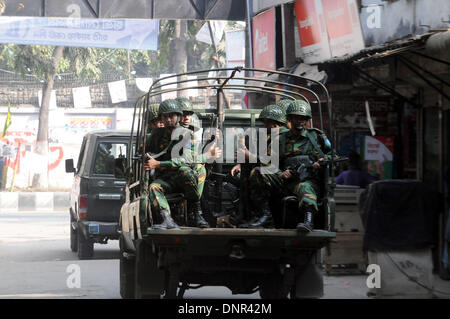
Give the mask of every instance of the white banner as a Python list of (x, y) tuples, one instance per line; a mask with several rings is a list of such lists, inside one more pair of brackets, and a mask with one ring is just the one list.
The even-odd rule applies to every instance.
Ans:
[[(218, 45), (222, 38), (225, 26), (226, 26), (226, 21), (210, 21), (211, 25), (212, 32), (214, 37), (215, 44)], [(197, 34), (196, 37), (197, 40), (212, 45), (211, 36), (210, 30), (209, 29), (208, 22), (205, 22), (202, 27)]]
[(153, 82), (152, 78), (136, 78), (136, 85), (139, 90), (143, 92), (148, 92), (150, 88), (153, 83)]
[(66, 18), (24, 17), (0, 17), (0, 43), (32, 44), (41, 45), (53, 45), (87, 47), (121, 48), (128, 49), (157, 50), (159, 27), (159, 20), (137, 19), (100, 19)]
[(126, 87), (124, 79), (120, 81), (117, 81), (108, 83), (108, 86), (111, 98), (112, 103), (118, 103), (127, 101)]
[(92, 107), (89, 87), (81, 87), (77, 88), (73, 88), (72, 90), (74, 102), (74, 108), (90, 108)]

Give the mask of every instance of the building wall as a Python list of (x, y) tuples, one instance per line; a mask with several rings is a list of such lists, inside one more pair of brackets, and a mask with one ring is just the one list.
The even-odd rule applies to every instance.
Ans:
[[(48, 166), (49, 188), (66, 189), (71, 187), (74, 175), (65, 173), (65, 160), (72, 158), (76, 165), (83, 136), (89, 131), (101, 129), (131, 130), (133, 108), (96, 108), (79, 110), (71, 109), (62, 109), (50, 110), (49, 119), (49, 153), (48, 158), (44, 158), (35, 152), (35, 147), (39, 117), (39, 108), (29, 107), (16, 107), (11, 110), (12, 123), (5, 137), (0, 139), (0, 157), (8, 159), (7, 173), (6, 188), (10, 188), (15, 170), (14, 183), (15, 188), (25, 189), (31, 186), (33, 175), (39, 172), (44, 172), (46, 164)], [(0, 126), (5, 122), (8, 107), (0, 107)]]

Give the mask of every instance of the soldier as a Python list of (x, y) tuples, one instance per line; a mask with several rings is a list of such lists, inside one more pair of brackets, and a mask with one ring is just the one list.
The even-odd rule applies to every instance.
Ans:
[[(197, 117), (194, 117), (195, 112), (194, 112), (192, 104), (187, 98), (182, 97), (176, 99), (180, 106), (183, 112), (183, 116), (181, 117), (180, 124), (181, 126), (189, 129), (193, 132), (197, 131), (200, 127)], [(197, 179), (197, 185), (199, 193), (201, 198), (203, 191), (206, 178), (206, 172), (205, 163), (207, 159), (205, 155), (196, 153), (196, 162), (192, 168), (194, 172)], [(197, 222), (195, 219), (195, 214), (190, 213), (188, 217), (188, 226), (194, 226)], [(222, 151), (217, 148), (211, 150), (216, 157), (220, 157)], [(192, 204), (200, 206), (194, 210), (201, 210), (201, 203), (200, 201), (197, 203)]]
[[(158, 209), (163, 219), (163, 223), (152, 226), (155, 228), (178, 228), (178, 226), (171, 217), (169, 205), (164, 194), (179, 191), (183, 192), (188, 202), (188, 209), (191, 214), (195, 215), (196, 226), (204, 228), (209, 226), (207, 222), (203, 218), (200, 204), (200, 197), (197, 179), (191, 167), (194, 162), (193, 135), (190, 130), (182, 129), (179, 124), (179, 120), (182, 115), (182, 111), (177, 101), (173, 100), (164, 100), (159, 107), (159, 113), (164, 123), (164, 128), (153, 129), (149, 143), (149, 150), (153, 153), (163, 153), (158, 160), (147, 154), (150, 158), (144, 163), (145, 170), (156, 170), (156, 179), (149, 185), (149, 197), (153, 208)], [(172, 158), (172, 150), (177, 143), (182, 140), (184, 143), (181, 156)], [(172, 133), (176, 129), (180, 129), (182, 139), (176, 140), (172, 140)]]
[[(318, 211), (317, 200), (317, 193), (320, 181), (319, 180), (318, 170), (320, 167), (320, 162), (328, 156), (324, 154), (331, 152), (331, 144), (323, 132), (317, 129), (307, 128), (307, 123), (312, 118), (311, 108), (308, 102), (301, 100), (296, 100), (288, 106), (286, 114), (289, 122), (291, 122), (292, 127), (280, 140), (280, 167), (283, 169), (275, 174), (262, 174), (258, 171), (254, 170), (253, 179), (255, 183), (254, 188), (258, 187), (259, 191), (254, 193), (253, 202), (259, 203), (262, 214), (260, 225), (265, 224), (265, 220), (270, 220), (271, 213), (269, 206), (268, 199), (272, 192), (280, 188), (285, 195), (294, 194), (299, 200), (299, 211), (305, 213), (305, 219), (303, 223), (297, 224), (297, 229), (302, 232), (308, 232), (313, 230), (313, 216)], [(313, 163), (310, 167), (307, 176), (299, 176), (296, 172), (297, 168), (290, 163), (299, 163), (301, 159), (306, 157)]]
[[(251, 169), (249, 180), (248, 179), (250, 194), (250, 198), (257, 209), (256, 214), (250, 221), (251, 222), (240, 225), (239, 227), (244, 228), (251, 227), (249, 228), (274, 227), (272, 214), (267, 214), (264, 205), (259, 205), (262, 203), (264, 204), (267, 199), (266, 197), (262, 202), (258, 193), (260, 189), (256, 175), (260, 174), (261, 166)], [(268, 130), (267, 144), (269, 156), (271, 153), (271, 139), (270, 130), (273, 128), (279, 130), (279, 134), (285, 134), (288, 130), (285, 126), (287, 122), (286, 115), (284, 109), (275, 104), (266, 106), (260, 113), (259, 118), (263, 123), (263, 127)], [(233, 175), (241, 169), (240, 164), (238, 164), (232, 168), (231, 173)], [(247, 161), (251, 155), (247, 149), (246, 154)], [(269, 164), (261, 164), (263, 167)]]
[(113, 174), (114, 172), (114, 157), (111, 153), (112, 145), (111, 143), (100, 143), (98, 147), (96, 160), (95, 161), (94, 168), (94, 172), (97, 174)]
[[(287, 108), (293, 101), (294, 100), (288, 99), (282, 99), (275, 105), (277, 105), (283, 109), (286, 113)], [(286, 125), (287, 128), (290, 129), (291, 129), (290, 122), (287, 122)]]
[(151, 135), (151, 131), (156, 128), (160, 128), (164, 127), (164, 124), (160, 117), (158, 113), (159, 109), (159, 104), (153, 104), (149, 106), (148, 119), (148, 123), (146, 141), (146, 148), (144, 149), (148, 150), (149, 146), (149, 143)]

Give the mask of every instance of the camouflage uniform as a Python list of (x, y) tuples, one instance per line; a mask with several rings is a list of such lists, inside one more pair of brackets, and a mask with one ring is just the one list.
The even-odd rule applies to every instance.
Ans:
[[(269, 163), (265, 164), (260, 163), (260, 166), (253, 168), (250, 173), (248, 180), (249, 190), (249, 195), (250, 199), (257, 210), (255, 217), (248, 222), (239, 226), (244, 228), (273, 227), (273, 218), (269, 208), (268, 201), (271, 196), (270, 187), (264, 184), (270, 181), (272, 175), (277, 176), (276, 174), (280, 174), (282, 172), (276, 167), (276, 173), (272, 174), (263, 174), (261, 171), (264, 166), (268, 167)], [(278, 132), (279, 133), (276, 137), (279, 144), (279, 138), (285, 134), (288, 130), (284, 125), (287, 123), (286, 114), (284, 109), (277, 105), (267, 105), (261, 112), (259, 116), (259, 120), (269, 120), (276, 121), (281, 127)], [(272, 144), (272, 137), (268, 131), (267, 140), (267, 155), (272, 156), (271, 142)], [(265, 179), (262, 177), (267, 176)]]
[[(153, 129), (149, 143), (150, 152), (155, 154), (159, 153), (167, 148), (167, 152), (157, 159), (160, 161), (160, 168), (155, 175), (156, 179), (152, 181), (149, 187), (149, 197), (153, 208), (160, 210), (166, 210), (170, 212), (169, 205), (165, 197), (165, 194), (177, 192), (182, 192), (188, 200), (198, 200), (200, 196), (197, 179), (191, 167), (194, 161), (193, 152), (193, 135), (191, 131), (187, 130), (183, 130), (183, 134), (189, 135), (188, 144), (184, 145), (182, 156), (175, 158), (171, 158), (172, 149), (176, 142), (171, 142), (171, 130), (165, 127), (161, 128)], [(181, 129), (181, 126), (176, 127)]]
[[(252, 191), (251, 198), (254, 203), (259, 203), (267, 200), (273, 193), (277, 193), (283, 196), (294, 195), (299, 199), (299, 210), (314, 213), (318, 211), (317, 200), (317, 193), (320, 181), (318, 169), (309, 168), (309, 175), (307, 179), (303, 181), (295, 174), (290, 179), (282, 179), (280, 176), (281, 172), (287, 169), (286, 162), (287, 159), (301, 155), (307, 155), (312, 162), (317, 162), (323, 155), (331, 152), (331, 145), (325, 134), (321, 131), (317, 129), (303, 128), (303, 131), (292, 129), (284, 133), (280, 134), (280, 164), (281, 170), (274, 174), (261, 174), (260, 168), (253, 170), (250, 177)], [(311, 117), (311, 112), (309, 104), (303, 101), (297, 101), (288, 107), (287, 114), (302, 115), (302, 116)], [(319, 152), (311, 140), (315, 141), (316, 145), (322, 150)]]
[[(205, 165), (206, 161), (206, 157), (203, 155), (196, 154), (195, 160), (195, 164), (192, 165), (192, 169), (194, 172), (197, 179), (197, 185), (200, 196), (202, 195), (206, 178), (206, 169)], [(195, 113), (193, 109), (192, 103), (186, 98), (181, 97), (176, 99), (180, 106), (184, 114), (189, 114), (194, 115)], [(187, 126), (181, 125), (183, 127), (189, 129), (193, 132), (198, 129), (198, 125), (194, 125), (191, 121), (191, 125)]]
[[(161, 167), (157, 170), (156, 179), (149, 185), (149, 196), (150, 202), (154, 209), (158, 209), (164, 220), (162, 224), (154, 225), (154, 227), (161, 228), (176, 228), (177, 226), (170, 216), (170, 207), (165, 196), (166, 193), (182, 192), (187, 200), (188, 212), (188, 226), (193, 226), (205, 228), (210, 226), (202, 216), (200, 201), (201, 194), (198, 185), (198, 178), (196, 172), (192, 169), (195, 162), (194, 135), (190, 129), (183, 128), (179, 124), (174, 128), (166, 127), (152, 130), (151, 137), (149, 143), (149, 149), (151, 153), (156, 154), (166, 151), (158, 159)], [(182, 111), (177, 101), (173, 100), (167, 100), (161, 103), (159, 110), (159, 114), (170, 114), (174, 113), (181, 115)], [(182, 155), (172, 157), (172, 152), (175, 147), (183, 146), (178, 152), (182, 151)], [(173, 136), (177, 139), (172, 141), (173, 129), (177, 129), (181, 136)], [(184, 142), (184, 146), (179, 144)]]

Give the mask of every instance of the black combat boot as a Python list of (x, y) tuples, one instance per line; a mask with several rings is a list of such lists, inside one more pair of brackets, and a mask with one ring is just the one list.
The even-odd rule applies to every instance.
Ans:
[(254, 216), (248, 221), (239, 225), (238, 228), (249, 228), (250, 224), (254, 224), (255, 223), (259, 220), (261, 216), (257, 215)]
[(196, 201), (194, 202), (188, 202), (188, 226), (193, 227), (205, 228), (209, 228), (210, 226), (208, 222), (204, 219), (202, 212), (201, 206), (201, 202), (200, 201)]
[(305, 218), (304, 223), (298, 223), (296, 227), (299, 232), (306, 233), (311, 232), (313, 229), (313, 213), (309, 211), (305, 212)]
[(163, 222), (160, 224), (156, 224), (151, 228), (158, 229), (179, 229), (179, 226), (175, 223), (170, 214), (171, 213), (166, 210), (161, 210), (160, 214), (163, 219)]
[(248, 228), (272, 228), (274, 227), (274, 223), (271, 211), (270, 210), (269, 204), (267, 201), (263, 201), (260, 205), (259, 210), (261, 212), (261, 216), (258, 220), (254, 222), (249, 224)]

